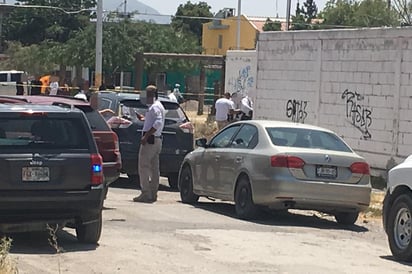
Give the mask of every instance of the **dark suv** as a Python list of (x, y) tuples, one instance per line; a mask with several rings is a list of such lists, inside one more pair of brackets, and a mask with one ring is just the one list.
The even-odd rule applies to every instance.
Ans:
[(64, 108), (56, 106), (47, 106), (27, 104), (0, 104), (0, 175), (0, 227), (1, 231), (11, 231), (44, 230), (46, 224), (58, 224), (75, 228), (78, 240), (82, 242), (97, 243), (100, 237), (102, 224), (102, 209), (105, 193), (105, 188), (103, 180), (103, 165), (102, 158), (99, 153), (88, 122), (83, 112), (75, 108)]
[(0, 96), (0, 103), (12, 103), (23, 104), (28, 103), (44, 105), (55, 105), (69, 108), (76, 107), (84, 112), (89, 123), (99, 151), (103, 159), (104, 177), (104, 181), (106, 186), (117, 180), (120, 175), (121, 164), (122, 165), (117, 134), (113, 132), (99, 113), (91, 107), (89, 103), (82, 100), (70, 97), (54, 96)]
[[(99, 110), (111, 109), (111, 115), (103, 114), (108, 123), (117, 134), (119, 138), (120, 150), (122, 157), (122, 169), (128, 176), (131, 181), (138, 181), (138, 154), (143, 125), (144, 121), (139, 120), (139, 116), (145, 114), (148, 107), (140, 102), (140, 95), (135, 93), (119, 93), (107, 91), (101, 91), (93, 95), (91, 99), (91, 104), (96, 103)], [(194, 149), (193, 126), (179, 104), (170, 100), (166, 97), (159, 97), (166, 111), (165, 120), (165, 125), (162, 133), (163, 139), (162, 150), (160, 156), (160, 175), (167, 177), (171, 188), (177, 189), (179, 169), (185, 155)]]

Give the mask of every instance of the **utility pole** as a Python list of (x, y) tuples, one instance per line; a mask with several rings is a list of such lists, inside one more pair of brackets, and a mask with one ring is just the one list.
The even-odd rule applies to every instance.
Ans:
[(238, 10), (237, 27), (236, 44), (237, 51), (238, 50), (240, 50), (240, 42), (241, 26), (241, 0), (238, 0)]
[(96, 33), (96, 41), (95, 72), (95, 77), (94, 86), (98, 88), (102, 83), (102, 54), (103, 22), (103, 0), (98, 0), (97, 3), (97, 12)]
[(290, 18), (291, 4), (291, 0), (287, 0), (287, 4), (286, 19), (286, 31), (289, 31), (290, 27)]

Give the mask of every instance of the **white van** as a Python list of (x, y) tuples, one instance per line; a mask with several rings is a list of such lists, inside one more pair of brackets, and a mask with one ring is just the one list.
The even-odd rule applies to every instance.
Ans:
[[(7, 70), (9, 71), (0, 71), (0, 95), (16, 95), (16, 82), (20, 82), (27, 83), (27, 76), (25, 72), (23, 71), (11, 70)], [(26, 91), (27, 89), (25, 86), (24, 90)]]

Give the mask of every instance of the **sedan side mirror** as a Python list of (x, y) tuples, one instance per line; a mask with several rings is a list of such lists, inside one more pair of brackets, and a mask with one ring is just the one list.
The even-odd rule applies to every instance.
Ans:
[(199, 138), (201, 139), (196, 139), (195, 144), (197, 145), (195, 146), (206, 148), (207, 146), (207, 139), (205, 138)]

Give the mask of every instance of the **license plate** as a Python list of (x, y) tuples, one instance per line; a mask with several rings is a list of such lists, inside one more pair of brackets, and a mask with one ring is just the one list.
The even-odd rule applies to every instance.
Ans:
[(317, 166), (316, 169), (316, 176), (324, 178), (336, 178), (337, 176), (337, 168), (333, 166)]
[(22, 181), (33, 181), (42, 182), (49, 181), (50, 179), (49, 167), (23, 167), (22, 170)]

